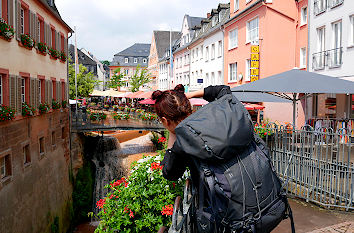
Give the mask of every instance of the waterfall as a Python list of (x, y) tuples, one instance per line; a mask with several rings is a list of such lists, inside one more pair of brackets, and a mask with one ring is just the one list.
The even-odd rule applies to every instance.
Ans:
[(121, 155), (121, 148), (119, 143), (117, 139), (113, 137), (107, 136), (101, 136), (97, 143), (96, 149), (93, 155), (92, 160), (95, 165), (96, 170), (95, 173), (95, 183), (93, 197), (93, 211), (95, 215), (100, 211), (96, 207), (96, 202), (105, 196), (109, 190), (103, 187), (106, 185), (112, 181), (112, 180), (121, 178), (125, 172), (122, 164)]

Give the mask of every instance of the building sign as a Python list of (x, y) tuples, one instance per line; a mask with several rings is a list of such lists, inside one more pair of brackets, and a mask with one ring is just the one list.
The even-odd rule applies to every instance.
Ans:
[(259, 80), (259, 70), (260, 66), (259, 63), (260, 59), (259, 52), (259, 45), (252, 45), (251, 48), (251, 65), (250, 70), (251, 82)]
[(203, 83), (203, 79), (197, 79), (197, 83)]

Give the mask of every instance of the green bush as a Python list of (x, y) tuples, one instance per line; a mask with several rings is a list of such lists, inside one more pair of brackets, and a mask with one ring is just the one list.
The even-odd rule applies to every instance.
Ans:
[(169, 181), (163, 178), (160, 163), (162, 159), (162, 150), (158, 156), (151, 156), (145, 157), (137, 162), (133, 163), (131, 175), (127, 179), (123, 177), (122, 179), (112, 182), (105, 187), (109, 189), (107, 196), (96, 203), (100, 211), (98, 215), (100, 223), (95, 232), (157, 232), (161, 226), (167, 226), (171, 224), (172, 206), (177, 195), (182, 195), (183, 191), (184, 179), (180, 179), (176, 182)]

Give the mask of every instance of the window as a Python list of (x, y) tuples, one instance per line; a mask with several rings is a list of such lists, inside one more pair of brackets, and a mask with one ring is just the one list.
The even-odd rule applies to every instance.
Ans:
[(65, 127), (62, 127), (61, 130), (61, 138), (64, 139), (65, 139)]
[(52, 131), (51, 136), (52, 147), (53, 145), (54, 147), (56, 142), (55, 137), (55, 131)]
[(215, 59), (215, 44), (212, 44), (211, 51), (211, 60)]
[(222, 72), (220, 71), (218, 71), (218, 84), (223, 84), (222, 76)]
[(29, 145), (25, 145), (23, 148), (23, 157), (24, 161), (23, 159), (25, 165), (30, 163), (31, 162), (31, 158), (30, 153)]
[(350, 18), (350, 23), (349, 38), (349, 46), (354, 46), (354, 15), (351, 15)]
[(322, 27), (317, 29), (317, 52), (320, 52), (325, 51), (325, 27)]
[(11, 161), (9, 153), (8, 155), (6, 155), (0, 158), (0, 178), (3, 179), (7, 177), (11, 176)]
[(329, 0), (329, 4), (331, 8), (334, 7), (335, 7), (343, 3), (344, 0)]
[(200, 59), (203, 59), (203, 46), (201, 46), (200, 49)]
[(258, 41), (259, 37), (259, 21), (258, 17), (254, 19), (248, 22), (247, 23), (247, 27), (246, 40), (247, 44), (249, 42)]
[(195, 53), (196, 56), (196, 60), (198, 60), (199, 54), (199, 48), (196, 49), (196, 55)]
[(301, 10), (301, 25), (303, 25), (307, 24), (307, 7), (303, 7)]
[(205, 76), (206, 80), (205, 82), (205, 86), (209, 86), (209, 75), (208, 72)]
[(333, 41), (333, 49), (329, 51), (328, 51), (329, 65), (328, 63), (329, 67), (337, 67), (341, 65), (342, 61), (342, 48), (341, 50), (342, 42), (342, 22), (340, 21), (337, 22), (333, 23), (332, 22)]
[(216, 84), (215, 79), (215, 74), (213, 71), (211, 74), (211, 78), (210, 85), (215, 85)]
[(134, 63), (137, 63), (138, 59), (136, 58), (134, 58)]
[(315, 0), (314, 7), (314, 14), (317, 15), (326, 11), (326, 9), (327, 5), (326, 7), (327, 1), (325, 0), (317, 0), (316, 2)]
[(234, 12), (238, 10), (239, 8), (239, 0), (234, 0)]
[(52, 48), (56, 48), (56, 32), (54, 27), (51, 27), (51, 46)]
[(147, 63), (147, 59), (144, 58), (143, 61), (143, 63)]
[(25, 78), (21, 78), (21, 103), (25, 103)]
[(306, 47), (302, 48), (300, 50), (300, 68), (306, 68)]
[(194, 62), (194, 50), (192, 50), (192, 62)]
[(219, 41), (218, 44), (218, 57), (221, 57), (222, 55), (222, 41)]
[(313, 63), (312, 61), (313, 69), (317, 70), (322, 69), (323, 69), (325, 65), (326, 52), (325, 51), (325, 27), (321, 27), (316, 29), (317, 34), (317, 38), (316, 53), (313, 54)]
[(2, 83), (2, 76), (0, 73), (0, 105), (3, 104), (3, 95), (2, 92), (3, 94), (2, 88), (3, 84)]
[(39, 102), (39, 103), (43, 103), (42, 102), (41, 90), (42, 80), (39, 80), (38, 85), (38, 96), (39, 100), (38, 98)]
[(229, 50), (237, 47), (238, 45), (238, 29), (235, 29), (229, 32)]
[(25, 15), (25, 11), (22, 7), (20, 10), (20, 30), (21, 34), (24, 34), (25, 32), (25, 20), (24, 22)]
[(39, 150), (40, 156), (43, 156), (45, 152), (45, 150), (44, 137), (41, 137), (39, 140)]
[(125, 63), (128, 63), (129, 61), (129, 59), (127, 58), (125, 58)]
[(205, 60), (208, 61), (209, 57), (209, 47), (208, 46), (206, 47)]
[(251, 70), (251, 61), (250, 59), (246, 59), (246, 63), (245, 76), (245, 81), (251, 81), (251, 75), (250, 75), (251, 73), (250, 68)]
[(232, 63), (234, 64), (229, 64), (229, 82), (236, 82), (237, 80), (237, 76), (236, 78), (237, 72), (237, 63)]

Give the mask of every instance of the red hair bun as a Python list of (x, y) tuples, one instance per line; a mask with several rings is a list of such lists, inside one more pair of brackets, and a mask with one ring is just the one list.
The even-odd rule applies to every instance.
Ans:
[(175, 91), (183, 93), (185, 92), (184, 86), (182, 84), (178, 84), (174, 89)]
[(152, 100), (156, 100), (160, 98), (162, 96), (163, 92), (159, 90), (155, 91), (152, 93)]

